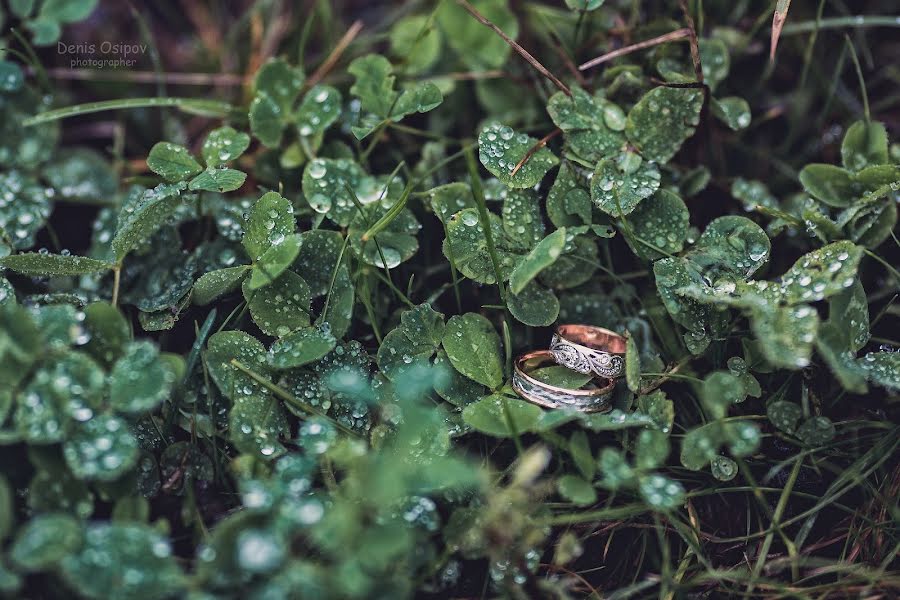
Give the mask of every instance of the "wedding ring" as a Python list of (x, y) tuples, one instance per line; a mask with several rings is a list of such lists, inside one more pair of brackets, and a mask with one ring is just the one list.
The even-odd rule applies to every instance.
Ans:
[(535, 370), (545, 365), (554, 363), (553, 355), (547, 350), (540, 350), (521, 355), (516, 361), (512, 378), (512, 386), (516, 393), (528, 402), (547, 408), (572, 408), (584, 412), (602, 412), (611, 409), (610, 398), (615, 385), (614, 379), (594, 376), (586, 389), (567, 389), (544, 383), (529, 375)]
[(600, 376), (614, 379), (623, 376), (625, 371), (625, 356), (626, 340), (623, 336), (603, 328), (586, 325), (563, 324), (558, 326), (551, 342), (550, 351), (557, 363), (583, 374), (593, 372)]

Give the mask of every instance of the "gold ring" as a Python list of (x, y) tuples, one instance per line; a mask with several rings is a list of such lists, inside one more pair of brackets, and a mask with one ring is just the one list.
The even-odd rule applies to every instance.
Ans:
[(592, 372), (600, 376), (614, 379), (624, 376), (626, 340), (623, 336), (607, 329), (586, 325), (565, 324), (558, 326), (551, 342), (550, 349), (556, 362), (580, 373), (586, 374)]
[(586, 389), (567, 389), (543, 383), (529, 374), (536, 369), (548, 363), (554, 363), (554, 355), (548, 350), (540, 350), (523, 354), (515, 361), (512, 385), (517, 394), (527, 401), (546, 408), (572, 408), (584, 412), (603, 412), (611, 408), (610, 401), (611, 394), (616, 384), (614, 379), (595, 375), (591, 381), (593, 386)]

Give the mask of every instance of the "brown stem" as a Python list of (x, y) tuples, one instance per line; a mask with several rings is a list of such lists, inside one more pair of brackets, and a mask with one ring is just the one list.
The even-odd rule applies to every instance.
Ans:
[(540, 140), (531, 148), (528, 151), (510, 173), (510, 177), (513, 177), (535, 153), (539, 151), (551, 139), (562, 133), (561, 129), (557, 128), (549, 134), (544, 137)]
[(358, 34), (363, 27), (363, 22), (357, 19), (350, 27), (337, 43), (335, 47), (325, 60), (307, 80), (304, 85), (305, 88), (311, 88), (327, 75), (334, 66), (339, 60), (349, 45)]
[(583, 71), (622, 56), (629, 54), (633, 52), (664, 43), (681, 39), (691, 35), (691, 30), (688, 28), (682, 28), (650, 39), (617, 49), (597, 57), (586, 62), (579, 66), (579, 70)]
[(555, 76), (527, 51), (521, 46), (507, 35), (496, 25), (485, 17), (466, 0), (457, 0), (458, 3), (477, 20), (484, 25), (490, 28), (496, 33), (539, 72), (546, 77), (555, 85), (568, 96), (572, 95), (570, 89)]
[(700, 58), (697, 34), (694, 22), (687, 5), (687, 0), (679, 0), (679, 4), (684, 15), (689, 31), (689, 37), (691, 57), (695, 73), (696, 80), (702, 84), (704, 80)]

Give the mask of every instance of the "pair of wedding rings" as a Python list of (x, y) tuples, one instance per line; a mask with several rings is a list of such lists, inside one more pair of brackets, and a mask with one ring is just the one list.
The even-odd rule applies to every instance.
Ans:
[[(548, 350), (541, 350), (525, 353), (516, 360), (512, 380), (512, 387), (523, 399), (546, 408), (570, 408), (585, 412), (601, 412), (610, 409), (610, 400), (617, 378), (624, 376), (626, 341), (624, 337), (607, 329), (586, 325), (565, 324), (557, 327)], [(580, 389), (569, 389), (548, 384), (533, 376), (536, 370), (555, 363), (583, 374), (592, 374), (592, 380)]]

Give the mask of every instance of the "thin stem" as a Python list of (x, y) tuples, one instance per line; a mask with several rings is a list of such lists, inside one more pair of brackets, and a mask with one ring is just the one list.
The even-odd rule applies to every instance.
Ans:
[(578, 70), (583, 71), (633, 52), (665, 43), (686, 38), (690, 36), (691, 32), (690, 28), (682, 28), (641, 42), (640, 42), (614, 50), (590, 60), (580, 65)]

